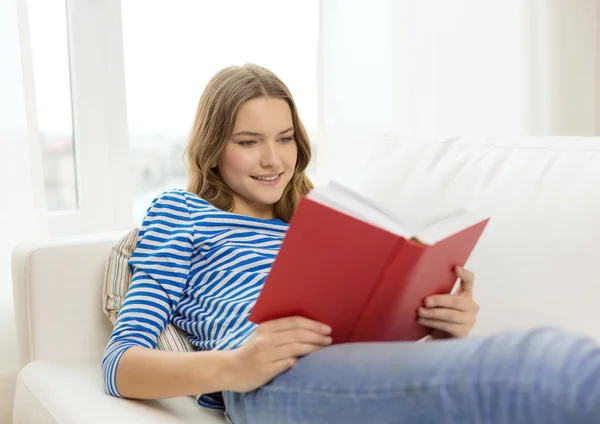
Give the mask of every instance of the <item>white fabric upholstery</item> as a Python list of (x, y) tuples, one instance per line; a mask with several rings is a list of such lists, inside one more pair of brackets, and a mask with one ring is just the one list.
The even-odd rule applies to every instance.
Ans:
[[(380, 140), (364, 145), (364, 149), (335, 158), (332, 175), (377, 200), (387, 199), (392, 209), (419, 219), (452, 207), (465, 207), (493, 218), (468, 265), (477, 275), (475, 295), (482, 307), (475, 334), (485, 334), (511, 328), (523, 328), (540, 325), (556, 325), (600, 339), (600, 323), (597, 301), (600, 295), (600, 138), (569, 138), (409, 140)], [(20, 372), (15, 402), (14, 422), (19, 424), (48, 423), (58, 424), (107, 422), (120, 423), (144, 422), (187, 423), (225, 422), (222, 417), (196, 407), (191, 397), (155, 402), (135, 402), (111, 398), (103, 394), (100, 376), (100, 361), (111, 327), (101, 308), (102, 275), (110, 246), (124, 233), (45, 242), (20, 246), (14, 253), (14, 286), (21, 365), (29, 365)]]
[[(587, 334), (600, 340), (600, 311), (597, 305), (600, 294), (600, 138), (575, 137), (481, 138), (460, 138), (425, 140), (390, 138), (362, 143), (362, 148), (334, 158), (332, 177), (348, 184), (374, 200), (387, 203), (392, 211), (417, 219), (454, 208), (466, 208), (492, 218), (468, 265), (476, 274), (475, 296), (482, 307), (473, 334), (487, 334), (505, 329), (552, 325)], [(370, 140), (363, 135), (351, 134), (347, 136)]]
[(68, 238), (18, 246), (13, 255), (13, 278), (18, 337), (22, 370), (19, 375), (15, 395), (13, 418), (14, 424), (66, 424), (95, 423), (128, 424), (132, 423), (207, 424), (226, 422), (222, 412), (206, 410), (195, 403), (192, 397), (140, 402), (113, 398), (103, 392), (100, 365), (103, 351), (111, 331), (112, 325), (102, 311), (101, 292), (103, 273), (110, 248), (123, 233)]
[(114, 398), (103, 394), (101, 375), (96, 364), (90, 365), (78, 365), (41, 361), (35, 361), (24, 368), (20, 374), (17, 384), (17, 394), (14, 411), (14, 424), (21, 424), (106, 424), (110, 423), (145, 424), (151, 423), (172, 424), (192, 423), (223, 424), (223, 412), (201, 409), (192, 398), (177, 398), (153, 401), (131, 401)]
[(101, 309), (101, 288), (105, 265), (110, 247), (122, 233), (105, 235), (72, 237), (48, 242), (24, 244), (17, 247), (13, 255), (13, 286), (21, 366), (35, 360), (79, 362), (86, 361), (100, 363), (112, 326)]

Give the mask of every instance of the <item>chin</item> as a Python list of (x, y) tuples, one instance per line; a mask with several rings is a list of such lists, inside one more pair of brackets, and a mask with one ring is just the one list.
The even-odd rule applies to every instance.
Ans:
[(266, 192), (268, 193), (263, 192), (255, 193), (255, 199), (261, 203), (266, 204), (272, 204), (276, 203), (280, 200), (283, 195), (284, 190), (279, 191), (278, 189), (277, 192)]
[(250, 198), (255, 202), (259, 204), (268, 205), (273, 205), (279, 201), (282, 197), (285, 191), (285, 187), (287, 187), (288, 181), (286, 184), (279, 187), (261, 188), (263, 187), (258, 188), (254, 187), (246, 192), (248, 196), (245, 197)]
[(257, 202), (262, 204), (269, 205), (273, 205), (275, 204), (281, 199), (282, 195), (281, 193), (281, 195), (277, 197), (273, 196), (265, 197), (257, 197)]

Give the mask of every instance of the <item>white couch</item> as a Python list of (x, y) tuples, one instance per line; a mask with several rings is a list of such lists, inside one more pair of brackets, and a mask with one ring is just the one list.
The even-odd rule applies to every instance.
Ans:
[(376, 201), (385, 202), (391, 210), (409, 217), (425, 217), (434, 212), (463, 207), (492, 218), (468, 265), (476, 274), (475, 297), (482, 307), (473, 335), (483, 335), (507, 329), (520, 329), (550, 324), (600, 339), (600, 162), (600, 137), (565, 137), (487, 138), (467, 137), (423, 140), (382, 137), (371, 143), (353, 143), (354, 139), (369, 140), (368, 135), (348, 134), (343, 139), (346, 154), (333, 161), (332, 176), (348, 183)]
[(224, 424), (223, 413), (202, 408), (190, 397), (145, 402), (117, 399), (104, 394), (101, 376), (101, 358), (112, 327), (101, 306), (101, 293), (102, 279), (110, 247), (123, 233), (78, 237), (17, 246), (13, 256), (13, 282), (20, 360), (22, 368), (17, 380), (13, 416), (13, 424), (147, 424), (151, 423), (172, 424)]
[[(556, 325), (600, 339), (599, 301), (600, 297), (600, 138), (559, 138), (481, 139), (460, 138), (443, 140), (413, 140), (383, 139), (333, 159), (332, 176), (345, 182), (377, 200), (385, 199), (391, 209), (416, 217), (454, 207), (465, 207), (493, 218), (468, 265), (477, 275), (475, 295), (481, 306), (480, 318), (473, 334), (486, 334), (510, 328), (524, 328), (541, 325)], [(21, 245), (14, 252), (14, 290), (22, 370), (19, 376), (15, 400), (14, 423), (74, 424), (85, 423), (223, 423), (222, 414), (200, 409), (190, 397), (150, 402), (137, 402), (112, 398), (103, 394), (100, 365), (101, 356), (111, 328), (100, 307), (101, 280), (108, 250), (121, 233)]]

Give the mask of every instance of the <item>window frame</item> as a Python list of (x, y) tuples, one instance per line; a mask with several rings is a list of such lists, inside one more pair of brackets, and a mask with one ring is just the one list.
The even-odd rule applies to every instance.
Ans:
[(78, 206), (77, 210), (61, 212), (47, 212), (50, 236), (61, 236), (126, 229), (133, 227), (131, 182), (129, 160), (129, 140), (125, 92), (125, 79), (120, 0), (104, 0), (100, 2), (89, 0), (66, 0), (67, 26), (71, 90), (73, 138)]
[[(70, 211), (47, 212), (49, 234), (54, 237), (128, 229), (137, 224), (134, 220), (133, 201), (133, 170), (128, 127), (121, 0), (65, 0), (71, 89), (73, 149), (75, 166), (78, 209)], [(322, 79), (321, 16), (319, 16), (318, 76), (317, 85), (317, 138), (319, 153), (312, 159), (316, 161), (314, 182), (318, 184), (328, 180), (327, 151), (323, 138), (322, 108), (323, 104)], [(31, 58), (31, 45), (22, 47)], [(28, 0), (16, 0), (26, 7)], [(323, 6), (320, 0), (319, 5), (319, 15)], [(39, 126), (36, 119), (37, 131), (39, 135)], [(33, 69), (23, 71), (34, 73)]]

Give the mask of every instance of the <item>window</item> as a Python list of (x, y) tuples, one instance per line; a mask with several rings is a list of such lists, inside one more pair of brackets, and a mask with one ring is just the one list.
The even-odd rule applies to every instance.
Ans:
[(151, 200), (163, 191), (173, 188), (185, 188), (187, 179), (183, 153), (201, 93), (209, 80), (219, 69), (232, 64), (256, 63), (273, 71), (288, 85), (297, 104), (300, 116), (311, 139), (314, 157), (308, 172), (314, 175), (317, 151), (317, 69), (319, 5), (317, 0), (297, 2), (284, 2), (271, 0), (212, 2), (200, 2), (196, 0), (182, 0), (166, 2), (159, 0), (122, 0), (123, 37), (127, 107), (133, 181), (133, 206), (134, 222), (139, 224)]
[(30, 117), (32, 125), (38, 125), (42, 155), (42, 163), (48, 226), (50, 235), (57, 236), (125, 229), (132, 227), (130, 180), (128, 173), (128, 144), (124, 85), (123, 44), (120, 30), (121, 26), (120, 2), (116, 0), (97, 2), (73, 0), (18, 0), (28, 17), (29, 37), (20, 45), (25, 58), (31, 58), (31, 68), (23, 71), (33, 75), (33, 87), (27, 87), (27, 91), (34, 93), (32, 108), (37, 112), (36, 117)]
[(72, 113), (66, 7), (65, 0), (28, 0), (29, 10), (29, 21), (33, 69), (36, 98), (44, 181), (46, 193), (46, 208), (52, 212), (73, 210), (78, 208), (72, 117)]

